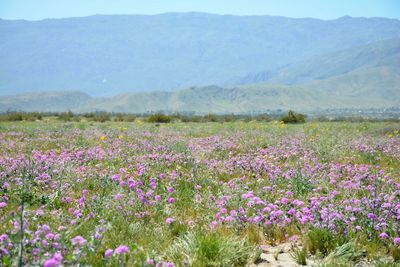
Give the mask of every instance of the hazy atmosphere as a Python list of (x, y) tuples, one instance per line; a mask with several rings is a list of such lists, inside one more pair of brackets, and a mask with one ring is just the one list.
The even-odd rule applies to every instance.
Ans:
[(394, 0), (148, 0), (0, 0), (0, 266), (21, 266), (204, 267), (269, 267), (327, 266), (389, 267), (400, 266), (400, 1)]
[(270, 0), (251, 0), (247, 1), (235, 0), (195, 0), (191, 1), (171, 0), (151, 0), (147, 1), (125, 0), (112, 1), (106, 0), (88, 0), (84, 1), (78, 0), (38, 0), (34, 1), (18, 0), (3, 0), (0, 4), (0, 17), (4, 19), (14, 19), (37, 20), (52, 18), (60, 18), (88, 16), (97, 14), (112, 15), (142, 14), (151, 15), (170, 12), (201, 12), (218, 14), (223, 15), (262, 15), (281, 16), (299, 18), (309, 17), (323, 19), (335, 19), (345, 15), (357, 17), (373, 17), (400, 18), (400, 5), (398, 1), (394, 0), (354, 0), (350, 1), (342, 0), (333, 1), (323, 0), (305, 0), (301, 1), (285, 0), (276, 1)]

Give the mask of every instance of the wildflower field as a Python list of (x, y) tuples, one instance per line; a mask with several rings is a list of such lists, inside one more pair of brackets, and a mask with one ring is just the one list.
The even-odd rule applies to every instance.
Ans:
[[(0, 266), (248, 266), (252, 265), (273, 266), (273, 260), (267, 261), (264, 256), (281, 244), (290, 244), (289, 252), (295, 264), (306, 264), (318, 266), (395, 266), (400, 259), (400, 124), (387, 122), (361, 123), (332, 122), (286, 125), (275, 122), (185, 123), (156, 124), (135, 122), (41, 122), (7, 122), (0, 124)], [(273, 257), (279, 261), (279, 251)]]

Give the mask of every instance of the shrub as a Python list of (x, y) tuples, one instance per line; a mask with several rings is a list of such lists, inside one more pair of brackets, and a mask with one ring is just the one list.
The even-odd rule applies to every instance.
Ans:
[(7, 115), (9, 121), (22, 121), (23, 119), (23, 114), (18, 112), (13, 113), (15, 112), (11, 113), (9, 113), (8, 116)]
[(97, 114), (96, 112), (93, 118), (93, 121), (99, 122), (103, 122), (110, 121), (111, 116), (110, 115), (109, 113), (105, 112), (98, 112)]
[(270, 115), (266, 114), (259, 114), (255, 116), (254, 115), (254, 120), (258, 121), (267, 122), (273, 121), (271, 120), (273, 119)]
[(308, 232), (307, 237), (306, 245), (309, 252), (314, 255), (318, 252), (322, 254), (324, 256), (335, 249), (337, 245), (341, 245), (337, 243), (340, 243), (338, 239), (334, 237), (333, 233), (329, 230), (324, 228), (314, 228)]
[(293, 111), (289, 111), (286, 115), (280, 118), (280, 121), (283, 121), (285, 124), (290, 123), (304, 123), (305, 121), (306, 116), (305, 115), (300, 113), (296, 113)]
[(293, 248), (293, 250), (291, 254), (292, 258), (294, 259), (297, 264), (305, 266), (306, 264), (307, 266), (307, 260), (306, 262), (307, 255), (307, 251), (305, 247), (301, 248), (303, 249), (295, 248)]
[(171, 117), (162, 113), (156, 113), (151, 115), (150, 115), (147, 120), (148, 122), (153, 123), (167, 123), (171, 122)]
[(43, 116), (45, 115), (44, 113), (36, 112), (7, 112), (9, 113), (0, 114), (0, 121), (31, 121), (42, 120)]
[(398, 267), (399, 265), (397, 263), (388, 261), (387, 259), (378, 259), (374, 262), (374, 266), (377, 267)]
[(85, 113), (82, 115), (84, 118), (91, 119), (95, 117), (95, 113), (91, 112), (89, 113)]
[(175, 262), (179, 262), (183, 264), (187, 264), (189, 266), (245, 266), (248, 262), (253, 254), (254, 249), (243, 240), (236, 237), (222, 235), (215, 232), (211, 233), (198, 232), (196, 233), (190, 233), (177, 239), (170, 248), (167, 255)]
[(390, 249), (390, 253), (393, 258), (394, 261), (396, 262), (400, 262), (400, 247), (398, 246), (392, 246)]
[(118, 113), (117, 115), (116, 113), (115, 121), (121, 122), (125, 121), (126, 122), (134, 122), (136, 120), (136, 116), (132, 114), (130, 114)]
[(64, 112), (59, 114), (58, 117), (59, 120), (66, 121), (71, 121), (73, 119), (74, 115), (71, 111), (67, 111), (69, 112)]
[(217, 122), (218, 120), (218, 116), (214, 114), (210, 114), (212, 113), (205, 115), (203, 118), (204, 121), (209, 122)]
[(351, 241), (335, 248), (327, 257), (323, 259), (322, 263), (325, 265), (340, 266), (355, 266), (357, 262), (361, 259), (362, 255), (362, 252), (358, 251), (355, 241)]

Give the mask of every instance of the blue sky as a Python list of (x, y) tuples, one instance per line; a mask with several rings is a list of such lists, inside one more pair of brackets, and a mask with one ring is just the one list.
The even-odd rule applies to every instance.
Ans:
[(139, 0), (22, 0), (0, 0), (0, 18), (7, 19), (18, 19), (37, 20), (47, 18), (52, 18), (86, 16), (96, 14), (155, 14), (169, 12), (184, 12), (193, 11), (223, 14), (252, 15), (275, 15), (291, 17), (311, 17), (325, 19), (334, 19), (346, 15), (358, 17), (387, 17), (400, 19), (400, 0)]

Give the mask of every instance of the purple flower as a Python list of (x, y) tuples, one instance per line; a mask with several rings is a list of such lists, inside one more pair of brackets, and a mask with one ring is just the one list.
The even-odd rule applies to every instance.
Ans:
[(53, 233), (49, 233), (47, 234), (46, 234), (45, 238), (48, 239), (53, 239), (55, 235)]
[(8, 239), (8, 235), (7, 234), (3, 234), (1, 235), (0, 236), (0, 241), (4, 241)]
[(173, 187), (168, 187), (167, 189), (169, 193), (173, 193), (175, 191)]
[(284, 197), (282, 198), (281, 199), (281, 203), (285, 205), (289, 203), (289, 199)]
[(174, 222), (176, 220), (173, 218), (167, 218), (165, 222), (168, 224), (170, 224)]
[(113, 254), (113, 250), (111, 249), (107, 249), (104, 254), (105, 257), (111, 257)]
[(60, 265), (63, 258), (61, 254), (61, 253), (58, 252), (54, 254), (52, 258), (45, 261), (44, 263), (44, 267), (56, 267)]
[(379, 234), (379, 237), (383, 239), (386, 238), (390, 237), (389, 236), (386, 232), (381, 232), (383, 233)]
[(100, 233), (96, 232), (94, 236), (95, 239), (101, 239), (102, 237), (102, 235)]
[(154, 259), (147, 259), (146, 264), (149, 265), (155, 265), (155, 263)]
[(58, 267), (60, 264), (60, 262), (55, 259), (52, 258), (47, 260), (44, 263), (44, 267)]
[(128, 247), (124, 245), (121, 245), (115, 249), (115, 254), (122, 254), (129, 253), (129, 251), (130, 251)]
[(169, 197), (171, 198), (168, 198), (167, 202), (171, 204), (175, 202), (175, 199), (173, 197)]
[(304, 202), (297, 199), (295, 199), (292, 203), (294, 204), (292, 205), (299, 206), (303, 206), (304, 204)]
[(400, 237), (397, 237), (393, 239), (393, 243), (396, 245), (400, 245)]
[(61, 262), (63, 258), (60, 252), (58, 252), (53, 255), (53, 259), (58, 260), (60, 262)]
[(72, 241), (72, 245), (84, 246), (87, 242), (88, 241), (81, 236), (77, 236), (75, 237), (70, 241)]
[(0, 208), (3, 208), (7, 206), (7, 203), (3, 202), (0, 202)]
[(8, 255), (9, 253), (9, 251), (7, 249), (3, 248), (1, 248), (0, 251), (0, 255)]
[(235, 219), (231, 216), (228, 216), (225, 218), (225, 222), (231, 222)]

